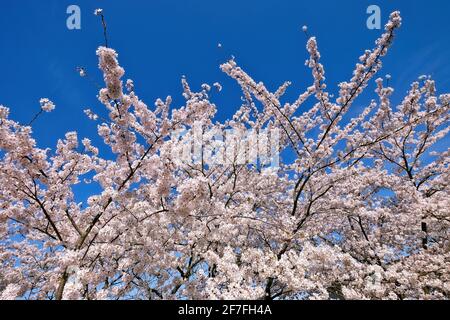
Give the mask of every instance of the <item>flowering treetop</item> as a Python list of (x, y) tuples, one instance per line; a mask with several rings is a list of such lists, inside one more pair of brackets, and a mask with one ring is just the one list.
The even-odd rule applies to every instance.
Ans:
[[(379, 70), (401, 22), (400, 12), (393, 12), (374, 48), (363, 53), (349, 80), (339, 84), (339, 94), (335, 99), (327, 90), (325, 75), (316, 38), (312, 37), (306, 42), (313, 82), (291, 103), (281, 101), (290, 84), (286, 82), (274, 92), (248, 75), (233, 59), (221, 65), (221, 69), (242, 87), (243, 103), (231, 119), (222, 123), (213, 121), (217, 108), (209, 99), (211, 86), (205, 84), (196, 92), (182, 78), (184, 106), (171, 108), (171, 98), (158, 99), (151, 108), (138, 98), (132, 79), (123, 84), (125, 72), (118, 62), (118, 54), (106, 45), (98, 48), (97, 53), (105, 84), (98, 96), (109, 116), (86, 109), (87, 117), (98, 124), (98, 134), (115, 156), (106, 158), (88, 138), (80, 139), (75, 131), (58, 140), (55, 150), (40, 149), (32, 136), (32, 128), (10, 119), (8, 107), (0, 106), (0, 298), (53, 299), (233, 299), (299, 299), (364, 299), (449, 298), (449, 210), (449, 149), (436, 148), (437, 143), (448, 142), (450, 94), (437, 94), (434, 81), (428, 78), (414, 82), (404, 99), (396, 106), (391, 99), (393, 89), (377, 78), (375, 97), (358, 115), (348, 121), (345, 116)], [(242, 154), (253, 160), (252, 152), (274, 155), (287, 150), (295, 154), (295, 161), (269, 165), (263, 161), (242, 161)], [(78, 203), (73, 190), (75, 184), (97, 184), (102, 191), (91, 195), (85, 203)], [(41, 99), (41, 111), (52, 111), (55, 105), (47, 99)], [(218, 137), (225, 131), (235, 134), (231, 144)], [(313, 102), (311, 109), (304, 109), (305, 101)], [(99, 8), (94, 14), (103, 16), (103, 11)]]

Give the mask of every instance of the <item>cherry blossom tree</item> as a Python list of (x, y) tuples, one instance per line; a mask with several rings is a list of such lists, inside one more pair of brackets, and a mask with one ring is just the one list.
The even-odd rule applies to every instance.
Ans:
[[(98, 134), (114, 156), (104, 156), (88, 138), (81, 139), (76, 132), (68, 132), (52, 150), (39, 148), (33, 137), (32, 124), (42, 112), (51, 112), (56, 106), (48, 99), (41, 99), (41, 110), (31, 123), (24, 125), (10, 119), (8, 107), (0, 106), (0, 299), (7, 299), (419, 299), (447, 299), (450, 293), (450, 211), (448, 130), (450, 94), (438, 95), (433, 79), (421, 77), (397, 106), (391, 99), (393, 89), (382, 79), (376, 79), (375, 98), (355, 118), (349, 118), (349, 110), (359, 109), (354, 103), (377, 73), (401, 23), (400, 12), (393, 12), (374, 48), (363, 53), (349, 81), (340, 83), (337, 98), (328, 92), (317, 41), (313, 36), (307, 42), (308, 59), (306, 64), (311, 70), (313, 83), (292, 103), (281, 102), (289, 81), (272, 93), (262, 82), (255, 82), (233, 59), (221, 65), (221, 69), (238, 83), (242, 90), (242, 104), (230, 121), (215, 122), (216, 105), (210, 101), (210, 91), (222, 87), (217, 83), (193, 92), (186, 79), (182, 79), (184, 106), (171, 108), (171, 98), (158, 99), (152, 108), (139, 99), (131, 79), (123, 86), (124, 69), (119, 65), (117, 53), (107, 45), (106, 26), (102, 10), (96, 10), (105, 27), (105, 46), (98, 48), (97, 53), (105, 84), (97, 97), (107, 111), (85, 111), (88, 118), (97, 123)], [(251, 156), (252, 150), (267, 154), (268, 146), (278, 154), (288, 152), (296, 156), (293, 162), (241, 161)], [(74, 193), (74, 185), (99, 185), (102, 190), (80, 203)], [(225, 146), (216, 134), (225, 131), (238, 134), (234, 144)], [(87, 76), (86, 70), (80, 68), (80, 76)], [(313, 100), (312, 108), (304, 107)]]

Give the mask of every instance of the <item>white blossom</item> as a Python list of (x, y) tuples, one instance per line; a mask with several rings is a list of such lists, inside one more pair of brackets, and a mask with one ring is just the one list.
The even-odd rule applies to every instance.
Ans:
[(54, 103), (47, 98), (41, 98), (40, 101), (41, 109), (46, 112), (50, 112), (54, 110), (55, 108), (55, 107)]

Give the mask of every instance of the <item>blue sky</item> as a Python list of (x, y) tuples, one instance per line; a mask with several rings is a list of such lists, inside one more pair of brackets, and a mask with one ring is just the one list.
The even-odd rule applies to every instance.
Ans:
[[(230, 79), (219, 70), (219, 64), (234, 54), (238, 63), (258, 81), (263, 81), (273, 91), (285, 80), (294, 82), (286, 97), (292, 99), (311, 82), (310, 71), (303, 65), (307, 55), (305, 48), (306, 37), (301, 31), (301, 25), (308, 25), (310, 34), (317, 36), (330, 90), (334, 91), (339, 82), (349, 79), (355, 63), (364, 49), (373, 47), (373, 43), (382, 31), (366, 29), (366, 8), (373, 3), (380, 6), (384, 25), (390, 12), (396, 9), (401, 10), (404, 22), (393, 47), (386, 59), (381, 75), (390, 74), (399, 99), (411, 83), (421, 74), (432, 74), (437, 81), (439, 92), (450, 92), (450, 22), (450, 2), (441, 0), (394, 0), (386, 1), (344, 0), (300, 1), (266, 0), (228, 1), (194, 0), (111, 1), (77, 0), (18, 0), (0, 2), (0, 68), (2, 76), (0, 94), (0, 103), (11, 108), (12, 118), (27, 124), (39, 107), (39, 99), (46, 96), (55, 102), (57, 108), (52, 114), (46, 114), (34, 124), (34, 133), (41, 147), (51, 147), (66, 131), (77, 130), (82, 137), (95, 135), (96, 124), (86, 119), (83, 110), (87, 108), (98, 110), (102, 107), (96, 99), (97, 89), (87, 80), (79, 77), (75, 70), (77, 66), (84, 66), (98, 84), (103, 82), (97, 67), (96, 48), (103, 43), (102, 30), (99, 18), (93, 15), (94, 8), (103, 7), (107, 21), (110, 45), (118, 51), (120, 63), (126, 70), (125, 78), (133, 78), (138, 95), (151, 107), (156, 98), (173, 95), (176, 107), (182, 104), (180, 78), (184, 74), (195, 89), (203, 83), (220, 82), (225, 89), (220, 93), (214, 93), (212, 99), (219, 107), (218, 119), (229, 117), (240, 104), (240, 91), (234, 80)], [(71, 3), (81, 7), (81, 30), (67, 30), (66, 25), (66, 9)], [(224, 45), (219, 50), (217, 43)], [(364, 96), (359, 103), (364, 104)]]

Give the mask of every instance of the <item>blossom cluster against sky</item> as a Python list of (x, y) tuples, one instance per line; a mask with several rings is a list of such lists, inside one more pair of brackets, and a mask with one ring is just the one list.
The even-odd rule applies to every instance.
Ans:
[[(311, 82), (310, 71), (303, 65), (307, 55), (305, 47), (306, 39), (301, 26), (308, 25), (308, 34), (317, 36), (330, 91), (335, 91), (338, 83), (351, 78), (349, 73), (364, 49), (373, 47), (373, 42), (380, 34), (382, 30), (369, 30), (366, 26), (368, 5), (377, 4), (381, 9), (382, 23), (386, 22), (390, 12), (399, 9), (403, 17), (403, 25), (391, 51), (385, 59), (381, 76), (391, 74), (391, 84), (397, 91), (398, 97), (402, 96), (412, 81), (422, 74), (430, 74), (437, 80), (439, 92), (447, 91), (450, 86), (450, 49), (448, 16), (450, 11), (450, 2), (438, 0), (421, 1), (415, 0), (374, 1), (346, 0), (301, 1), (249, 0), (209, 1), (205, 0), (103, 1), (22, 0), (1, 2), (0, 37), (0, 67), (3, 79), (0, 91), (0, 103), (11, 108), (12, 117), (26, 124), (40, 108), (39, 99), (49, 97), (56, 104), (56, 110), (34, 122), (34, 131), (40, 146), (51, 147), (66, 131), (77, 130), (80, 136), (95, 136), (96, 124), (87, 120), (82, 110), (89, 108), (97, 110), (102, 107), (96, 98), (97, 88), (92, 82), (102, 83), (102, 77), (97, 68), (96, 48), (103, 43), (102, 27), (99, 18), (93, 14), (96, 8), (102, 7), (107, 20), (110, 45), (118, 51), (120, 63), (126, 70), (125, 79), (133, 78), (138, 95), (151, 106), (157, 97), (173, 96), (175, 107), (182, 104), (180, 79), (184, 74), (192, 86), (197, 89), (203, 83), (220, 82), (224, 89), (212, 97), (219, 107), (218, 119), (228, 118), (239, 107), (241, 91), (235, 83), (220, 71), (219, 66), (232, 55), (255, 79), (263, 81), (272, 91), (286, 80), (294, 82), (286, 94), (287, 99), (294, 97)], [(68, 30), (66, 26), (67, 6), (75, 4), (81, 8), (81, 30)], [(75, 69), (80, 66), (86, 68), (93, 81), (80, 77)], [(361, 109), (366, 102), (363, 96), (360, 100)]]

